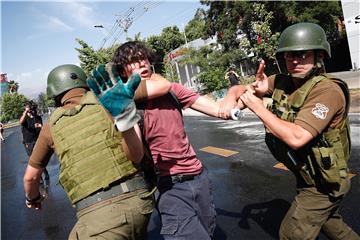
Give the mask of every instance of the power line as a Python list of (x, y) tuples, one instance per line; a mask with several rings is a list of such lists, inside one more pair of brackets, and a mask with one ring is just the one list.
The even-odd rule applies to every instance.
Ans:
[[(114, 39), (111, 45), (112, 48), (116, 43), (120, 41), (120, 37), (125, 33), (127, 38), (128, 29), (133, 25), (134, 21), (135, 22), (142, 17), (145, 13), (149, 12), (149, 10), (159, 6), (162, 2), (142, 1), (124, 11), (120, 14), (116, 14), (114, 23), (112, 27), (108, 32), (108, 34), (104, 38), (101, 43), (100, 48), (103, 48), (108, 41), (112, 38)], [(176, 21), (181, 19), (185, 19), (185, 15), (190, 11), (194, 10), (190, 8), (186, 8), (178, 13), (175, 17), (171, 19), (171, 24), (169, 20), (167, 21), (169, 25), (174, 23)], [(155, 28), (151, 29), (155, 31)]]
[[(133, 23), (133, 22), (137, 20), (143, 15), (147, 12), (148, 12), (150, 8), (154, 8), (160, 5), (162, 3), (146, 2), (145, 3), (140, 5), (138, 4), (136, 8), (135, 8), (129, 13), (124, 17), (125, 16), (119, 16), (119, 24), (122, 29), (122, 31), (119, 31), (116, 36), (116, 37), (111, 46), (113, 46), (120, 37), (121, 35), (125, 33), (126, 35), (126, 37), (128, 37), (127, 34), (128, 30)], [(140, 7), (141, 9), (141, 10), (139, 9)]]
[[(181, 21), (179, 20), (185, 20), (185, 17), (186, 13), (194, 9), (188, 8), (184, 10), (183, 10), (177, 14), (178, 15), (170, 20), (172, 21), (168, 21), (166, 22), (170, 25), (174, 23), (176, 19), (178, 23), (179, 22)], [(153, 31), (157, 30), (154, 26), (151, 30)], [(185, 29), (184, 30), (185, 32)]]

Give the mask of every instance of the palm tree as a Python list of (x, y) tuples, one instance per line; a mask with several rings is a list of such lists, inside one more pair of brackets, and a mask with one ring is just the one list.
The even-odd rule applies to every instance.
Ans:
[(16, 93), (18, 90), (19, 86), (18, 82), (13, 81), (15, 80), (10, 80), (8, 84), (8, 89), (10, 90), (8, 90), (10, 94)]

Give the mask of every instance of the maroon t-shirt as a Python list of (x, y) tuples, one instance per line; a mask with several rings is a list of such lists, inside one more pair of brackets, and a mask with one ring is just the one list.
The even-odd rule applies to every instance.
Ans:
[[(196, 154), (189, 142), (188, 138), (185, 132), (183, 119), (175, 101), (168, 95), (149, 100), (148, 99), (144, 113), (144, 126), (145, 138), (149, 145), (152, 156), (160, 171), (160, 176), (163, 176), (179, 174), (197, 174), (201, 172), (202, 166), (201, 162), (197, 159)], [(182, 108), (185, 109), (189, 107), (199, 98), (199, 94), (196, 93), (185, 87), (180, 84), (172, 83), (171, 90), (177, 98), (180, 103)]]

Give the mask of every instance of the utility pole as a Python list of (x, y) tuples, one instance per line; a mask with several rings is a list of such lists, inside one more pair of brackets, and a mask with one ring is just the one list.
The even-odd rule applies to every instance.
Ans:
[(126, 35), (126, 39), (128, 36), (128, 30), (130, 26), (131, 26), (133, 22), (133, 18), (126, 16), (127, 17), (122, 16), (121, 15), (117, 21), (118, 25), (122, 28)]
[(185, 44), (187, 48), (188, 45), (187, 38), (186, 36), (184, 23), (182, 23), (183, 28), (183, 32), (185, 40)]

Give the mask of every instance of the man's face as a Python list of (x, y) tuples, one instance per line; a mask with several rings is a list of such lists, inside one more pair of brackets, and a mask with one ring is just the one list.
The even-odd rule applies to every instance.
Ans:
[(286, 64), (287, 69), (289, 73), (293, 76), (304, 76), (311, 71), (314, 66), (314, 51), (293, 51), (289, 52), (284, 52), (284, 57)]
[(145, 59), (140, 60), (129, 63), (124, 66), (125, 75), (129, 78), (132, 74), (137, 73), (140, 75), (142, 79), (145, 79), (150, 78), (151, 74), (152, 74), (151, 70), (151, 66), (149, 61), (146, 57)]

